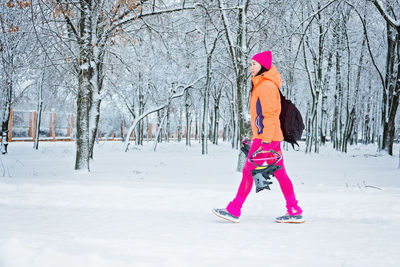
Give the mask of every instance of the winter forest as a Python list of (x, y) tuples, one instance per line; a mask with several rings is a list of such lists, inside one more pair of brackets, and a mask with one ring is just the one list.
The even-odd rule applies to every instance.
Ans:
[[(282, 93), (300, 108), (306, 128), (303, 135), (306, 143), (305, 153), (318, 153), (321, 145), (333, 146), (338, 151), (346, 152), (349, 145), (360, 143), (375, 145), (393, 155), (393, 143), (399, 140), (399, 120), (398, 109), (400, 85), (400, 8), (398, 0), (378, 1), (157, 1), (122, 0), (118, 1), (15, 1), (1, 1), (1, 61), (2, 149), (5, 154), (4, 143), (8, 143), (10, 110), (34, 111), (35, 145), (37, 149), (42, 128), (49, 128), (46, 121), (48, 112), (74, 114), (74, 120), (63, 123), (73, 124), (73, 135), (77, 148), (75, 169), (89, 169), (89, 159), (95, 158), (95, 141), (101, 136), (119, 136), (124, 143), (125, 149), (129, 149), (127, 136), (135, 136), (135, 146), (150, 138), (157, 143), (170, 138), (190, 144), (190, 136), (202, 143), (202, 154), (208, 153), (208, 143), (217, 144), (220, 136), (238, 149), (241, 138), (250, 135), (248, 110), (249, 90), (249, 60), (253, 54), (267, 49), (273, 52), (273, 61), (283, 76)], [(26, 130), (14, 128), (14, 136), (27, 136)], [(30, 124), (25, 118), (24, 126)], [(153, 128), (150, 137), (149, 127)]]
[[(398, 111), (400, 91), (400, 0), (66, 0), (0, 0), (0, 103), (1, 107), (0, 202), (0, 267), (95, 266), (306, 266), (398, 266), (400, 258), (398, 241), (400, 237), (400, 116)], [(243, 139), (252, 135), (250, 119), (251, 61), (253, 55), (268, 50), (272, 51), (272, 61), (282, 77), (281, 93), (300, 110), (305, 127), (297, 150), (282, 141), (282, 155), (306, 223), (297, 224), (277, 223), (272, 219), (284, 214), (286, 196), (278, 179), (272, 179), (271, 190), (255, 191), (253, 186), (243, 206), (239, 224), (222, 220), (211, 213), (212, 209), (227, 207), (241, 184), (245, 159), (241, 149)]]

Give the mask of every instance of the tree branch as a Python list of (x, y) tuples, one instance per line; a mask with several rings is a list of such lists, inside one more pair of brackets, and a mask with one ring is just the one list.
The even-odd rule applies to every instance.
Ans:
[(372, 53), (368, 36), (367, 31), (366, 25), (364, 19), (359, 12), (355, 6), (347, 1), (345, 3), (352, 7), (359, 17), (359, 18), (362, 23), (364, 31), (364, 33), (367, 43), (367, 45), (371, 60), (380, 77), (383, 88), (385, 88), (385, 81), (382, 74), (377, 65), (375, 61), (374, 57)]
[[(196, 80), (190, 84), (185, 86), (183, 88), (181, 93), (172, 95), (165, 104), (161, 105), (154, 109), (152, 109), (142, 114), (135, 119), (130, 127), (127, 132), (126, 137), (124, 142), (126, 147), (125, 152), (128, 149), (130, 141), (130, 137), (138, 122), (145, 118), (148, 115), (163, 109), (169, 106), (171, 100), (180, 97), (182, 97), (186, 91), (186, 90), (190, 88), (199, 81), (205, 77), (201, 77)], [(183, 87), (184, 86), (179, 86), (179, 87)]]
[(388, 23), (399, 32), (400, 32), (400, 21), (398, 21), (393, 18), (387, 13), (383, 7), (383, 5), (381, 1), (379, 0), (368, 0), (370, 1), (374, 4), (380, 13), (387, 22)]
[(151, 11), (153, 12), (142, 14), (144, 13), (137, 14), (134, 16), (127, 18), (123, 18), (129, 13), (124, 13), (120, 18), (119, 22), (113, 25), (110, 30), (108, 30), (109, 33), (116, 29), (116, 28), (124, 25), (134, 20), (135, 20), (156, 15), (159, 15), (164, 14), (177, 12), (187, 10), (192, 10), (196, 8), (196, 6), (201, 5), (199, 4), (195, 4), (194, 6), (186, 7), (182, 7), (164, 10), (156, 11)]
[(57, 2), (60, 6), (64, 17), (65, 18), (67, 23), (71, 28), (71, 29), (73, 32), (79, 43), (80, 39), (80, 36), (77, 31), (75, 27), (69, 17), (66, 13), (66, 12), (62, 6), (62, 2), (61, 4), (60, 0), (57, 0)]

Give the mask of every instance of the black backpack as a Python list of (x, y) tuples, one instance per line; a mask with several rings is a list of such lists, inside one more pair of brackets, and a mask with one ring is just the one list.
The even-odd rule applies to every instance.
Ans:
[(281, 108), (280, 119), (281, 127), (285, 141), (291, 144), (294, 150), (294, 143), (299, 148), (297, 141), (301, 139), (302, 133), (305, 127), (303, 121), (301, 114), (295, 105), (291, 101), (286, 99), (282, 94), (279, 89), (281, 100)]

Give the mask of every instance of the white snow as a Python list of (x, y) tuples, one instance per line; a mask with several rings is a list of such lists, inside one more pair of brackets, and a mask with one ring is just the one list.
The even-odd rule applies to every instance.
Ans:
[(89, 65), (86, 61), (86, 63), (82, 64), (80, 67), (81, 70), (88, 70), (89, 69)]
[[(91, 166), (91, 173), (74, 172), (75, 146), (73, 142), (41, 142), (38, 151), (34, 151), (31, 143), (10, 143), (9, 154), (0, 156), (0, 266), (97, 266), (314, 266), (398, 266), (400, 259), (400, 171), (397, 167), (399, 158), (376, 152), (376, 147), (360, 145), (350, 148), (348, 154), (339, 153), (327, 146), (317, 155), (305, 155), (303, 151), (297, 152), (290, 149), (284, 152), (286, 166), (306, 218), (306, 223), (301, 225), (276, 224), (273, 219), (284, 213), (284, 198), (275, 180), (271, 191), (251, 192), (242, 212), (241, 222), (237, 224), (222, 221), (210, 212), (213, 207), (222, 208), (234, 197), (242, 175), (236, 171), (237, 152), (231, 149), (229, 144), (209, 145), (209, 155), (201, 156), (201, 145), (193, 141), (193, 146), (189, 148), (182, 143), (159, 144), (157, 152), (152, 152), (152, 142), (124, 153), (120, 143), (114, 142), (99, 143), (95, 148), (95, 159)], [(394, 154), (398, 155), (398, 145)]]

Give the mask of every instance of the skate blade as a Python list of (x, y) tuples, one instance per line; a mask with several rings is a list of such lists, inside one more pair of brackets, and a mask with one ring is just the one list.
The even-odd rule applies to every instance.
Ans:
[(300, 224), (305, 223), (305, 220), (290, 221), (283, 221), (275, 220), (276, 223), (287, 223), (296, 224)]
[(221, 218), (233, 223), (239, 223), (239, 220), (232, 219), (228, 217), (223, 216), (217, 213), (213, 210), (212, 209), (213, 214), (220, 218)]

